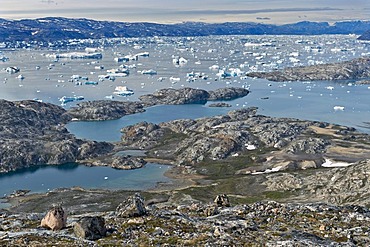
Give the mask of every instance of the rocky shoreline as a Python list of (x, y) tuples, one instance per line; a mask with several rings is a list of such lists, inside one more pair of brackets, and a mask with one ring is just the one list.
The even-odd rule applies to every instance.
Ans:
[(359, 58), (339, 63), (329, 64), (324, 64), (302, 67), (296, 67), (286, 68), (282, 70), (275, 71), (269, 72), (252, 72), (247, 74), (247, 76), (257, 78), (263, 78), (272, 81), (282, 82), (283, 81), (300, 81), (335, 80), (357, 80), (366, 79), (370, 78), (370, 57), (365, 57), (363, 58)]
[[(230, 89), (211, 92), (185, 88), (180, 90), (161, 90), (154, 94), (142, 97), (140, 102), (120, 103), (109, 101), (87, 102), (68, 111), (58, 106), (32, 101), (9, 102), (4, 100), (0, 101), (1, 113), (1, 166), (4, 172), (48, 161), (52, 164), (76, 161), (86, 165), (109, 166), (119, 169), (134, 169), (142, 167), (147, 160), (155, 160), (159, 163), (173, 164), (170, 183), (160, 184), (154, 189), (140, 192), (126, 191), (86, 190), (82, 188), (62, 188), (42, 194), (35, 194), (28, 191), (17, 191), (7, 198), (13, 207), (0, 211), (0, 244), (4, 246), (39, 246), (45, 243), (61, 246), (147, 246), (155, 245), (180, 246), (221, 246), (225, 245), (244, 246), (294, 246), (366, 246), (370, 244), (370, 194), (369, 170), (370, 166), (370, 136), (351, 128), (322, 122), (285, 118), (276, 118), (257, 114), (257, 108), (244, 108), (231, 111), (225, 115), (195, 119), (183, 119), (156, 124), (144, 122), (122, 128), (122, 140), (116, 143), (94, 142), (77, 139), (66, 130), (64, 125), (74, 118), (94, 120), (112, 119), (142, 111), (148, 106), (158, 104), (204, 103), (209, 100), (230, 99), (248, 94), (246, 89)], [(145, 151), (146, 157), (119, 156), (117, 152), (132, 149)]]
[(209, 92), (202, 90), (185, 88), (178, 90), (159, 90), (156, 94), (144, 96), (141, 102), (95, 101), (81, 103), (78, 107), (67, 110), (55, 105), (28, 100), (16, 102), (11, 102), (4, 100), (0, 101), (1, 112), (0, 119), (2, 126), (0, 126), (0, 172), (4, 173), (29, 166), (46, 164), (55, 165), (73, 162), (94, 165), (110, 166), (119, 169), (141, 168), (145, 161), (136, 162), (134, 158), (129, 161), (112, 157), (116, 151), (115, 146), (111, 143), (81, 140), (69, 133), (64, 125), (73, 120), (100, 120), (117, 119), (125, 115), (138, 113), (145, 111), (144, 107), (160, 104), (179, 104), (204, 103), (208, 100), (228, 100), (248, 95), (249, 91), (241, 88), (227, 88)]
[(82, 121), (96, 121), (118, 119), (126, 115), (138, 113), (145, 111), (145, 108), (156, 105), (169, 105), (192, 104), (204, 104), (209, 101), (225, 101), (243, 97), (248, 95), (249, 93), (248, 89), (231, 87), (229, 88), (223, 88), (212, 91), (208, 91), (200, 89), (187, 88), (177, 89), (161, 89), (152, 94), (144, 95), (140, 96), (138, 102), (125, 102), (106, 100), (92, 101), (79, 103), (77, 106), (68, 110), (68, 115), (75, 120)]
[(0, 100), (0, 109), (1, 107), (0, 120), (1, 124), (0, 129), (0, 172), (3, 173), (35, 165), (42, 165), (46, 164), (55, 165), (93, 158), (108, 154), (113, 150), (114, 146), (110, 143), (81, 140), (68, 132), (64, 125), (71, 120), (64, 109), (58, 106), (29, 100), (14, 102)]

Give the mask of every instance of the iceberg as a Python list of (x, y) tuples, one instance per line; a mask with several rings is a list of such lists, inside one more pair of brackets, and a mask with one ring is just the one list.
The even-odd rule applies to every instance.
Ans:
[(75, 52), (71, 52), (71, 53), (50, 54), (46, 55), (49, 57), (57, 59), (60, 58), (80, 59), (102, 59), (102, 53), (95, 52), (95, 53), (76, 52)]
[(72, 97), (64, 96), (59, 99), (59, 100), (63, 106), (64, 105), (67, 104), (65, 103), (76, 101), (82, 100), (85, 98), (82, 96), (74, 96)]
[(17, 73), (21, 70), (17, 67), (7, 67), (6, 70), (7, 73), (12, 74)]
[(345, 107), (343, 106), (335, 106), (332, 108), (336, 111), (344, 111)]
[(85, 85), (98, 85), (98, 82), (94, 81), (87, 81), (86, 80)]
[(148, 69), (150, 70), (143, 70), (141, 73), (141, 74), (146, 75), (156, 75), (157, 73), (158, 72), (152, 69)]
[(116, 90), (112, 93), (119, 96), (129, 96), (134, 94), (133, 90), (129, 89), (125, 86), (118, 86), (114, 89)]

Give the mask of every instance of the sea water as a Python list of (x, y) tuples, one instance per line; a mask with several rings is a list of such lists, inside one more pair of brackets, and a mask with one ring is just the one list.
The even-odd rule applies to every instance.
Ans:
[(171, 180), (163, 175), (169, 168), (169, 166), (150, 163), (139, 169), (129, 170), (119, 170), (107, 167), (89, 167), (72, 163), (56, 166), (36, 166), (29, 168), (22, 169), (4, 174), (0, 174), (0, 196), (7, 196), (15, 190), (22, 189), (30, 189), (32, 193), (49, 191), (58, 188), (81, 187), (89, 189), (97, 188), (102, 189), (115, 189), (138, 190), (142, 190), (154, 188), (158, 182), (168, 182)]
[[(60, 104), (59, 99), (64, 96), (83, 96), (85, 100), (101, 100), (113, 95), (116, 86), (126, 86), (134, 91), (134, 95), (126, 97), (115, 96), (112, 100), (129, 101), (137, 101), (140, 95), (151, 93), (162, 88), (177, 88), (190, 87), (208, 90), (232, 86), (250, 88), (249, 96), (227, 102), (233, 106), (229, 108), (211, 108), (206, 105), (157, 106), (146, 109), (145, 113), (125, 116), (117, 120), (94, 122), (73, 122), (67, 125), (68, 130), (80, 138), (102, 141), (119, 141), (122, 127), (144, 121), (157, 123), (176, 119), (205, 117), (223, 114), (230, 110), (253, 106), (258, 107), (258, 113), (278, 117), (290, 117), (311, 120), (323, 121), (355, 127), (361, 131), (370, 132), (363, 124), (370, 121), (369, 103), (370, 89), (367, 85), (357, 85), (351, 81), (272, 82), (262, 79), (247, 78), (243, 74), (250, 71), (269, 71), (290, 66), (303, 66), (315, 64), (339, 62), (370, 55), (370, 45), (361, 43), (351, 36), (343, 35), (299, 36), (285, 36), (225, 36), (172, 38), (160, 37), (122, 40), (123, 45), (101, 46), (103, 58), (99, 60), (83, 59), (53, 59), (46, 54), (76, 51), (68, 48), (60, 50), (36, 50), (32, 49), (12, 50), (0, 50), (3, 55), (9, 57), (9, 61), (0, 63), (0, 98), (8, 100), (36, 99), (45, 102)], [(5, 194), (14, 189), (30, 189), (34, 191), (45, 191), (57, 187), (83, 186), (101, 188), (145, 189), (149, 186), (143, 181), (151, 181), (150, 186), (154, 186), (155, 181), (162, 181), (164, 169), (158, 165), (149, 165), (144, 168), (132, 171), (122, 171), (101, 167), (86, 167), (73, 165), (73, 169), (63, 169), (64, 166), (38, 168), (2, 175), (0, 181), (5, 189), (1, 193)], [(99, 75), (107, 74), (106, 70), (119, 67), (123, 63), (116, 63), (113, 58), (134, 53), (149, 52), (150, 57), (141, 57), (136, 61), (126, 62), (131, 67), (129, 76), (98, 82)], [(242, 71), (243, 73), (224, 79), (216, 75), (220, 72), (213, 67), (218, 67), (227, 71)], [(98, 81), (97, 85), (86, 85), (72, 80), (73, 75), (87, 76), (89, 81)], [(190, 80), (187, 74), (193, 72), (203, 73), (208, 76), (204, 79)], [(9, 74), (4, 71), (8, 66), (18, 66), (21, 71), (17, 74)], [(47, 185), (45, 181), (50, 177), (62, 179), (54, 185)], [(141, 71), (150, 69), (156, 70), (158, 75), (143, 75)], [(187, 62), (180, 65), (174, 64), (173, 59), (183, 57)], [(154, 169), (158, 176), (152, 177), (146, 169)], [(70, 102), (62, 107), (68, 108), (75, 106), (78, 102)], [(128, 176), (136, 181), (137, 187), (128, 182)], [(122, 175), (136, 173), (139, 177)], [(17, 182), (9, 182), (11, 178), (18, 178)], [(19, 74), (24, 76), (23, 80), (17, 79)], [(107, 181), (102, 181), (103, 176), (108, 177)], [(105, 69), (96, 69), (99, 65)], [(72, 176), (78, 176), (70, 182)], [(29, 182), (22, 185), (21, 181)], [(77, 177), (82, 174), (83, 179)]]

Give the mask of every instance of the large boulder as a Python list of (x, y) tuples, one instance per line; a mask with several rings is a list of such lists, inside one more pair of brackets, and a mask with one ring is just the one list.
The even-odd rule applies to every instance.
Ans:
[(138, 193), (137, 193), (133, 196), (129, 197), (124, 201), (120, 204), (118, 206), (116, 210), (116, 213), (118, 217), (122, 217), (126, 218), (131, 217), (138, 217), (143, 216), (147, 214), (147, 211), (144, 204), (144, 200), (142, 196)]
[(67, 214), (66, 213), (61, 206), (53, 206), (47, 213), (45, 217), (42, 219), (41, 223), (41, 227), (50, 228), (48, 229), (55, 230), (60, 230), (65, 227), (66, 227), (67, 218)]
[(77, 221), (74, 225), (74, 232), (76, 236), (82, 238), (90, 240), (96, 240), (106, 236), (106, 232), (105, 221), (103, 217), (99, 216), (86, 216)]

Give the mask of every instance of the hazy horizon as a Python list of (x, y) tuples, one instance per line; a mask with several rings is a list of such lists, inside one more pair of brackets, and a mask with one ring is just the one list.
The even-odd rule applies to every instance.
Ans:
[(2, 0), (2, 6), (0, 12), (0, 17), (7, 19), (15, 19), (38, 18), (54, 16), (56, 17), (85, 18), (100, 20), (114, 21), (135, 22), (178, 23), (188, 21), (215, 22), (240, 21), (250, 21), (277, 24), (301, 21), (325, 21), (332, 22), (348, 20), (360, 20), (369, 19), (368, 15), (370, 8), (370, 3), (366, 0), (355, 0), (351, 1), (337, 0), (317, 1), (319, 0), (295, 1), (296, 2), (282, 0), (272, 1), (214, 0), (205, 0), (199, 5), (199, 1), (191, 0), (179, 2), (164, 0), (151, 1), (147, 0), (137, 0), (139, 1), (127, 0), (123, 1), (117, 0), (81, 0), (77, 2), (72, 0), (25, 0), (21, 1), (7, 0)]

